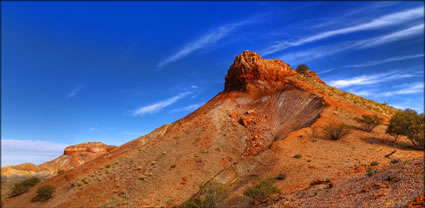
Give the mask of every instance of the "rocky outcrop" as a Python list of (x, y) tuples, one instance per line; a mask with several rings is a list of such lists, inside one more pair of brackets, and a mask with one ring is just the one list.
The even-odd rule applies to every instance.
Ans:
[(284, 82), (285, 76), (292, 75), (296, 74), (296, 71), (287, 64), (280, 60), (276, 59), (264, 59), (255, 53), (255, 52), (245, 51), (236, 57), (227, 74), (225, 78), (225, 91), (230, 91), (234, 90), (239, 91), (249, 91), (255, 88), (272, 88), (280, 85), (283, 80)]
[(95, 153), (108, 152), (116, 148), (116, 146), (108, 145), (106, 145), (100, 142), (88, 142), (80, 144), (70, 146), (65, 148), (64, 153), (64, 155), (72, 155), (73, 153), (80, 152), (78, 153), (86, 152)]
[(7, 197), (7, 195), (14, 184), (22, 181), (31, 177), (37, 177), (43, 180), (51, 177), (58, 174), (58, 170), (68, 170), (79, 166), (98, 157), (103, 154), (108, 152), (118, 147), (115, 146), (107, 145), (100, 142), (88, 142), (84, 143), (70, 146), (65, 148), (64, 154), (57, 158), (51, 161), (48, 161), (38, 166), (34, 164), (30, 163), (26, 163), (18, 165), (6, 166), (1, 169), (1, 180), (2, 197), (5, 193)]

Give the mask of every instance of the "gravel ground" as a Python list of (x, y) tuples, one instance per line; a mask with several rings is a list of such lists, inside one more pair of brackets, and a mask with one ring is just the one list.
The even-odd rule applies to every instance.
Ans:
[(321, 184), (313, 185), (306, 189), (286, 196), (281, 196), (281, 200), (274, 204), (267, 207), (315, 207), (313, 208), (325, 207), (406, 207), (409, 201), (424, 195), (424, 158), (420, 158), (412, 160), (400, 162), (379, 170), (373, 176), (360, 176), (340, 181), (335, 183), (329, 182), (324, 182)]

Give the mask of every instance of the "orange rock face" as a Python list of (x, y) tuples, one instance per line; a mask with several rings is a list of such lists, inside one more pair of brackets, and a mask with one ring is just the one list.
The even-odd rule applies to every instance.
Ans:
[(268, 60), (264, 59), (255, 53), (256, 52), (245, 51), (236, 57), (227, 74), (225, 78), (225, 91), (229, 91), (233, 90), (240, 91), (248, 91), (252, 88), (259, 87), (269, 87), (265, 85), (276, 85), (280, 84), (285, 78), (289, 74), (296, 74), (295, 70), (290, 67), (281, 60)]
[(70, 146), (65, 148), (64, 153), (64, 155), (71, 155), (76, 152), (88, 152), (95, 153), (104, 152), (108, 152), (115, 148), (116, 148), (116, 146), (108, 145), (106, 145), (100, 142), (88, 142), (80, 144)]

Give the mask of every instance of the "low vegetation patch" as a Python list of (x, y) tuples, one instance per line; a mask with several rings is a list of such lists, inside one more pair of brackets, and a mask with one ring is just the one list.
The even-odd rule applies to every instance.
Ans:
[(298, 154), (294, 155), (294, 158), (298, 158), (297, 159), (302, 157), (302, 155), (301, 154)]
[(50, 199), (55, 191), (55, 187), (51, 185), (45, 185), (41, 187), (37, 190), (37, 195), (34, 199), (33, 197), (33, 201), (45, 201)]
[(287, 178), (287, 174), (281, 173), (280, 172), (276, 178), (278, 180), (285, 180)]
[(392, 159), (391, 162), (391, 164), (393, 164), (401, 162), (401, 159)]
[(65, 172), (63, 171), (65, 170), (58, 170), (57, 173), (59, 175)]
[(296, 69), (297, 72), (301, 74), (304, 74), (308, 72), (309, 71), (310, 71), (309, 67), (307, 65), (303, 64), (299, 65), (298, 65)]
[(370, 177), (376, 174), (378, 171), (371, 168), (368, 168), (367, 171), (366, 175)]
[(373, 162), (372, 161), (370, 165), (372, 166), (376, 166), (380, 164), (378, 163), (380, 162), (374, 161)]
[(386, 133), (391, 135), (395, 137), (395, 143), (400, 136), (406, 136), (411, 142), (414, 148), (419, 149), (425, 149), (425, 118), (424, 114), (419, 114), (415, 111), (410, 109), (406, 109), (406, 110), (398, 112), (391, 118), (390, 123), (386, 131)]
[(224, 201), (228, 196), (230, 192), (227, 186), (226, 186), (222, 184), (215, 183), (211, 183), (213, 184), (208, 184), (200, 187), (200, 190), (195, 197), (185, 201), (181, 206), (181, 208), (213, 208), (222, 207)]
[(324, 132), (326, 137), (329, 139), (333, 140), (337, 140), (351, 133), (350, 129), (346, 126), (341, 124), (342, 125), (329, 125), (324, 128)]
[(383, 121), (384, 120), (376, 115), (371, 116), (369, 115), (362, 115), (361, 118), (356, 118), (355, 120), (360, 123), (363, 127), (364, 130), (368, 132), (372, 132), (373, 130), (373, 129), (382, 124)]
[(33, 177), (16, 184), (15, 184), (12, 190), (11, 197), (14, 197), (22, 194), (26, 192), (32, 187), (41, 181), (40, 180), (40, 179), (36, 177)]
[(272, 185), (275, 183), (275, 179), (273, 178), (269, 178), (261, 181), (257, 184), (249, 187), (244, 191), (244, 195), (249, 197), (257, 201), (263, 201), (270, 197), (273, 194), (279, 193), (280, 192), (278, 188)]

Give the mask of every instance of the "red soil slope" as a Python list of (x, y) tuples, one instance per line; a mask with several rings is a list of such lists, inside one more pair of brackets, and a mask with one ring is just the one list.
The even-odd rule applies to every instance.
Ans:
[[(381, 168), (389, 165), (389, 160), (382, 156), (397, 148), (396, 158), (407, 159), (423, 156), (422, 152), (410, 149), (404, 139), (395, 144), (390, 142), (391, 138), (385, 135), (385, 125), (381, 125), (371, 133), (363, 132), (354, 119), (360, 115), (377, 113), (387, 121), (394, 110), (387, 106), (329, 87), (314, 74), (300, 75), (281, 60), (265, 60), (253, 52), (246, 51), (237, 56), (226, 77), (225, 90), (191, 114), (169, 125), (165, 125), (146, 135), (121, 146), (91, 161), (37, 185), (28, 192), (18, 197), (5, 200), (5, 207), (148, 207), (175, 206), (199, 192), (199, 185), (214, 181), (230, 187), (232, 192), (228, 199), (228, 206), (253, 206), (242, 194), (246, 187), (257, 182), (260, 178), (273, 177), (280, 173), (287, 173), (288, 179), (275, 183), (283, 195), (305, 189), (314, 180), (328, 178), (337, 181), (364, 174), (371, 161), (381, 161)], [(341, 123), (352, 126), (352, 134), (336, 142), (324, 138), (322, 130), (325, 125)], [(56, 187), (56, 191), (52, 199), (45, 202), (30, 202), (36, 194), (37, 188), (48, 183)], [(311, 136), (312, 127), (318, 129), (319, 137), (314, 142)], [(302, 154), (303, 158), (295, 159), (294, 154)]]

